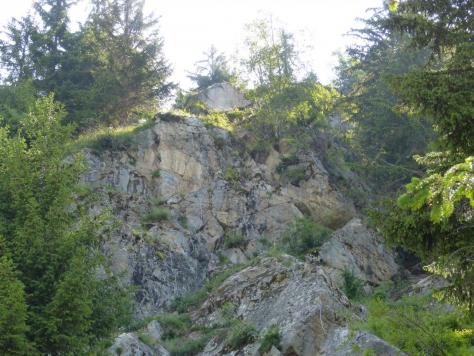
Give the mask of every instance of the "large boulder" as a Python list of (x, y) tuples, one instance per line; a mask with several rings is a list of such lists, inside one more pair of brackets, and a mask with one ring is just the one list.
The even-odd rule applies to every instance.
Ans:
[[(327, 336), (333, 328), (343, 324), (343, 315), (350, 313), (350, 302), (319, 266), (299, 261), (292, 257), (284, 255), (280, 258), (267, 257), (228, 278), (206, 301), (194, 316), (196, 323), (211, 325), (219, 322), (221, 315), (221, 307), (225, 304), (231, 303), (236, 306), (235, 317), (254, 325), (261, 335), (272, 325), (278, 325), (282, 339), (282, 353), (289, 355), (316, 355), (321, 351)], [(205, 350), (203, 355), (217, 355), (222, 354), (224, 347), (222, 342), (213, 338)]]
[(221, 82), (213, 85), (199, 92), (197, 96), (198, 100), (204, 103), (210, 110), (225, 111), (247, 107), (252, 103), (245, 99), (241, 92), (236, 88), (230, 84), (226, 82)]
[(393, 251), (384, 244), (380, 236), (366, 227), (359, 218), (354, 218), (343, 227), (333, 233), (331, 239), (324, 243), (320, 250), (319, 256), (321, 261), (335, 278), (345, 270), (352, 272), (354, 276), (369, 284), (376, 285), (389, 280), (398, 273), (399, 267), (395, 260), (395, 255)]

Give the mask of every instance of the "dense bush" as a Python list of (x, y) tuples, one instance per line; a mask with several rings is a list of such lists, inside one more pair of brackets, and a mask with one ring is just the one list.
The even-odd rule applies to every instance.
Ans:
[[(192, 356), (197, 354), (202, 350), (209, 340), (212, 335), (212, 331), (198, 325), (194, 325), (191, 321), (190, 317), (186, 314), (165, 314), (158, 317), (157, 319), (163, 329), (162, 338), (165, 348), (174, 356)], [(188, 334), (194, 331), (201, 335), (197, 338), (190, 338)]]
[(165, 340), (174, 338), (185, 335), (189, 330), (192, 324), (190, 319), (187, 314), (165, 314), (158, 317), (157, 319), (163, 329), (162, 338)]
[(472, 347), (474, 347), (474, 324), (466, 320), (462, 313), (453, 310), (435, 302), (428, 296), (422, 297), (416, 296), (403, 298), (397, 301), (386, 301), (379, 298), (372, 299), (368, 305), (369, 316), (367, 322), (356, 324), (357, 328), (364, 329), (380, 337), (410, 355), (454, 355), (465, 356), (472, 355)]
[(332, 231), (328, 228), (314, 222), (308, 218), (298, 218), (291, 226), (283, 236), (282, 241), (284, 247), (287, 251), (289, 253), (300, 257), (309, 252), (316, 250), (328, 239)]
[(167, 97), (174, 86), (167, 79), (172, 72), (163, 55), (163, 43), (158, 34), (157, 19), (144, 13), (143, 1), (131, 0), (119, 0), (95, 2), (91, 9), (85, 22), (74, 32), (70, 27), (71, 7), (75, 1), (62, 1), (42, 0), (34, 2), (31, 16), (12, 20), (5, 30), (0, 49), (0, 67), (14, 97), (14, 106), (10, 106), (11, 97), (6, 98), (7, 107), (0, 107), (0, 113), (8, 113), (8, 119), (14, 121), (27, 107), (31, 97), (54, 93), (58, 101), (64, 104), (68, 112), (65, 121), (74, 123), (82, 131), (105, 124), (123, 124), (140, 119), (143, 113), (156, 113), (159, 100)]
[(240, 179), (240, 173), (238, 169), (233, 167), (227, 167), (224, 172), (224, 180), (228, 181), (229, 183), (233, 184), (237, 183)]
[(224, 235), (224, 241), (223, 243), (225, 248), (237, 248), (244, 247), (247, 245), (248, 241), (246, 237), (242, 234), (237, 232), (229, 232)]
[[(31, 114), (22, 119), (20, 132), (12, 136), (7, 128), (0, 128), (0, 234), (3, 238), (0, 244), (0, 278), (2, 283), (0, 303), (2, 335), (1, 340), (10, 339), (10, 346), (15, 343), (17, 350), (8, 350), (9, 354), (61, 354), (65, 353), (86, 354), (99, 339), (107, 337), (115, 330), (126, 323), (131, 313), (129, 292), (121, 287), (118, 280), (105, 267), (99, 280), (97, 271), (105, 259), (99, 248), (114, 227), (114, 222), (108, 214), (101, 212), (91, 215), (86, 207), (78, 202), (78, 195), (83, 200), (93, 199), (79, 187), (80, 178), (85, 168), (81, 155), (73, 155), (64, 160), (73, 128), (60, 124), (64, 113), (51, 96), (37, 100)], [(4, 328), (4, 318), (15, 312), (14, 318), (7, 321), (8, 327)], [(25, 351), (23, 340), (27, 340), (29, 351)], [(28, 312), (25, 326), (24, 310)], [(3, 285), (9, 286), (5, 291)]]
[(261, 341), (259, 350), (262, 354), (266, 352), (270, 351), (273, 346), (280, 350), (281, 346), (281, 336), (280, 331), (277, 325), (272, 325), (266, 332), (263, 337)]
[(164, 343), (165, 348), (169, 351), (171, 356), (193, 356), (198, 354), (202, 351), (209, 340), (210, 339), (209, 335), (204, 335), (196, 339), (191, 339), (187, 337), (176, 338), (167, 340)]
[(254, 325), (241, 321), (236, 321), (234, 325), (231, 328), (226, 340), (226, 346), (231, 350), (236, 350), (256, 340), (257, 332)]
[(342, 272), (343, 284), (343, 290), (346, 295), (349, 299), (356, 299), (360, 298), (363, 294), (363, 285), (362, 281), (357, 278), (352, 271), (346, 269)]
[(171, 214), (169, 210), (169, 209), (161, 207), (156, 206), (151, 208), (151, 209), (148, 213), (143, 216), (143, 222), (146, 223), (153, 223), (170, 220)]

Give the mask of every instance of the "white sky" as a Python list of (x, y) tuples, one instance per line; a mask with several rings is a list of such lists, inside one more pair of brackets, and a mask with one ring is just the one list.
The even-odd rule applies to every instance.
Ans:
[[(173, 80), (180, 83), (184, 88), (188, 88), (190, 84), (186, 77), (186, 72), (194, 69), (194, 63), (202, 58), (202, 53), (214, 44), (218, 50), (226, 53), (228, 57), (237, 52), (245, 36), (244, 25), (252, 20), (270, 15), (284, 25), (287, 30), (293, 33), (302, 46), (304, 62), (312, 68), (323, 83), (328, 83), (333, 77), (333, 68), (336, 64), (335, 52), (343, 50), (348, 44), (353, 43), (354, 39), (344, 35), (353, 27), (359, 27), (356, 18), (366, 17), (366, 9), (381, 6), (383, 0), (146, 0), (146, 8), (161, 17), (160, 22), (161, 34), (165, 42), (165, 55), (174, 68)], [(32, 0), (0, 0), (1, 7), (0, 16), (0, 27), (6, 25), (11, 17), (22, 17), (30, 9)], [(83, 4), (73, 8), (73, 21), (79, 21), (84, 17), (85, 7), (84, 0)]]

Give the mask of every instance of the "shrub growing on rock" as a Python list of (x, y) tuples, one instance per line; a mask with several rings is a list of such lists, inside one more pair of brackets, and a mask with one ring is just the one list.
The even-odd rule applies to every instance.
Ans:
[(260, 353), (263, 354), (271, 350), (272, 346), (275, 346), (278, 350), (281, 346), (281, 338), (280, 331), (277, 325), (272, 325), (267, 331), (263, 337), (261, 343), (259, 350)]
[(236, 350), (254, 341), (256, 338), (257, 333), (254, 325), (241, 321), (237, 321), (232, 327), (228, 336), (226, 342), (227, 347), (231, 350)]
[(229, 232), (231, 233), (226, 233), (224, 237), (224, 247), (227, 248), (237, 248), (244, 247), (247, 245), (248, 241), (241, 233), (235, 232)]
[(349, 299), (356, 299), (361, 297), (363, 293), (363, 286), (362, 281), (355, 276), (353, 272), (348, 270), (349, 269), (345, 269), (342, 273), (343, 283), (343, 290), (346, 295)]
[(165, 208), (159, 207), (154, 207), (143, 217), (143, 221), (146, 223), (151, 223), (165, 221), (169, 220), (171, 215), (169, 210)]
[(329, 237), (332, 231), (332, 230), (320, 224), (314, 222), (308, 218), (298, 218), (287, 231), (284, 235), (282, 241), (285, 248), (288, 253), (300, 257), (310, 252), (317, 250)]
[(174, 338), (185, 335), (189, 330), (191, 326), (191, 321), (187, 314), (165, 314), (158, 317), (158, 321), (163, 329), (162, 338), (165, 340)]

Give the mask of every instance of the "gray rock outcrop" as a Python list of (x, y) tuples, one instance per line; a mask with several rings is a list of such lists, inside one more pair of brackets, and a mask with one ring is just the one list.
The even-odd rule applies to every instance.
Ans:
[(321, 261), (331, 272), (335, 276), (340, 275), (342, 271), (347, 270), (351, 272), (358, 278), (373, 285), (377, 285), (384, 281), (389, 280), (398, 273), (399, 267), (395, 260), (393, 251), (382, 243), (382, 239), (374, 232), (370, 230), (362, 223), (360, 219), (352, 219), (343, 227), (335, 232), (330, 239), (321, 248), (319, 255)]
[(404, 356), (406, 354), (376, 336), (364, 331), (352, 331), (345, 327), (333, 329), (328, 336), (326, 341), (321, 351), (321, 355), (330, 356), (362, 356), (368, 354), (376, 356)]
[[(266, 257), (230, 277), (216, 290), (211, 294), (200, 308), (192, 316), (195, 323), (208, 326), (217, 325), (221, 322), (223, 306), (235, 305), (235, 318), (254, 325), (260, 337), (271, 325), (277, 325), (281, 334), (281, 354), (286, 355), (312, 356), (317, 355), (334, 356), (363, 355), (365, 350), (377, 355), (404, 355), (401, 351), (372, 334), (362, 331), (350, 331), (346, 325), (348, 316), (352, 315), (361, 319), (360, 310), (351, 304), (326, 271), (324, 267), (310, 262), (302, 262), (290, 256), (284, 255), (278, 258)], [(226, 341), (219, 336), (211, 340), (201, 354), (204, 356), (241, 354), (246, 355), (258, 355), (259, 342), (244, 346), (239, 350), (229, 350), (226, 346)], [(279, 355), (280, 351), (275, 349), (272, 353)]]
[[(153, 316), (165, 311), (176, 297), (199, 289), (212, 274), (232, 264), (247, 263), (247, 267), (229, 277), (209, 294), (203, 304), (191, 313), (192, 323), (208, 329), (222, 322), (224, 305), (234, 306), (235, 318), (254, 325), (260, 337), (273, 325), (278, 325), (281, 335), (281, 351), (273, 346), (269, 355), (347, 355), (370, 349), (377, 355), (400, 355), (399, 351), (373, 335), (362, 331), (350, 332), (347, 326), (347, 316), (365, 318), (361, 310), (350, 302), (341, 290), (341, 271), (348, 270), (371, 287), (393, 278), (398, 271), (393, 252), (383, 244), (379, 236), (357, 219), (354, 204), (343, 195), (318, 157), (318, 152), (309, 150), (292, 152), (283, 144), (273, 147), (264, 157), (255, 157), (242, 142), (244, 136), (204, 125), (199, 119), (166, 115), (158, 118), (153, 125), (132, 134), (117, 145), (111, 137), (104, 140), (102, 150), (84, 150), (89, 166), (83, 182), (95, 189), (98, 198), (90, 208), (94, 211), (110, 206), (112, 215), (122, 224), (103, 245), (112, 271), (121, 277), (123, 281), (136, 287), (137, 318)], [(330, 239), (316, 252), (303, 261), (287, 255), (253, 258), (277, 242), (295, 219), (304, 216), (335, 230)], [(169, 355), (161, 344), (162, 328), (156, 320), (138, 332), (122, 333), (108, 350), (111, 355)], [(229, 350), (222, 335), (211, 338), (201, 355), (259, 355), (259, 338), (238, 350)], [(231, 233), (240, 236), (243, 242), (237, 246), (227, 246), (224, 239)], [(297, 179), (289, 173), (288, 169), (298, 172)]]
[[(335, 228), (341, 227), (355, 215), (355, 209), (351, 201), (343, 196), (331, 182), (329, 175), (315, 153), (299, 152), (297, 159), (305, 174), (297, 184), (283, 179), (277, 168), (284, 156), (273, 149), (265, 162), (258, 163), (240, 142), (225, 130), (206, 126), (198, 119), (167, 116), (157, 120), (155, 125), (134, 134), (118, 149), (101, 152), (85, 150), (89, 168), (84, 178), (85, 183), (96, 189), (99, 197), (94, 209), (111, 205), (113, 215), (122, 223), (120, 230), (104, 245), (113, 271), (123, 276), (124, 281), (137, 287), (137, 316), (144, 317), (162, 311), (177, 296), (200, 288), (207, 277), (216, 267), (218, 260), (216, 252), (223, 249), (222, 241), (227, 232), (238, 232), (248, 241), (245, 247), (226, 253), (235, 262), (241, 262), (261, 248), (258, 241), (263, 235), (271, 242), (276, 240), (298, 216), (308, 215), (316, 222)], [(144, 217), (154, 209), (162, 214), (160, 221), (144, 222)]]
[(240, 108), (244, 108), (250, 105), (250, 101), (246, 100), (240, 91), (237, 88), (226, 82), (215, 84), (199, 92), (197, 96), (198, 100), (204, 103), (209, 109), (213, 110), (222, 111), (226, 111)]

